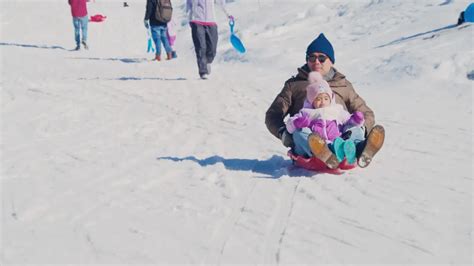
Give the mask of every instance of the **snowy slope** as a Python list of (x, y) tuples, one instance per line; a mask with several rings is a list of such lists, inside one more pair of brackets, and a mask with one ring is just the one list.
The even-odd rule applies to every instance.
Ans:
[[(228, 43), (229, 31), (223, 13), (218, 10), (220, 42), (210, 81), (199, 81), (190, 31), (183, 13), (183, 0), (174, 4), (179, 26), (177, 43), (178, 59), (159, 63), (150, 61), (152, 55), (146, 53), (146, 32), (143, 26), (145, 0), (128, 0), (130, 8), (122, 8), (122, 1), (98, 0), (89, 4), (89, 13), (107, 15), (106, 23), (89, 23), (89, 51), (74, 52), (73, 26), (67, 1), (7, 1), (0, 3), (1, 143), (1, 265), (44, 264), (124, 264), (275, 265), (362, 264), (417, 264), (472, 265), (472, 241), (473, 145), (472, 120), (474, 62), (472, 25), (450, 28), (469, 1), (419, 1), (363, 0), (354, 1), (274, 0), (235, 0), (227, 6), (228, 11), (236, 17), (236, 31), (249, 51), (244, 55), (237, 54)], [(336, 67), (345, 74), (376, 114), (376, 121), (385, 126), (387, 133), (384, 147), (369, 168), (350, 171), (340, 176), (314, 173), (293, 167), (280, 141), (271, 136), (264, 124), (265, 111), (288, 78), (303, 64), (306, 46), (323, 31), (336, 49)]]

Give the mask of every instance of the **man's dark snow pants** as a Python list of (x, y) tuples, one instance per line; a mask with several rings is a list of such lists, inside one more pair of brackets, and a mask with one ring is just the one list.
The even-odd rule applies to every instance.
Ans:
[(192, 36), (196, 54), (198, 67), (199, 71), (199, 75), (209, 74), (207, 64), (211, 64), (216, 54), (217, 44), (218, 40), (218, 36), (217, 25), (202, 25), (194, 23), (189, 23), (191, 24)]

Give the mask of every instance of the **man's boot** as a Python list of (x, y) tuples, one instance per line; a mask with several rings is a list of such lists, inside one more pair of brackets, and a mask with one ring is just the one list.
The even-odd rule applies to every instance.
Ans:
[(318, 135), (314, 133), (313, 133), (309, 135), (308, 139), (308, 143), (312, 153), (313, 153), (313, 156), (320, 160), (327, 165), (328, 168), (333, 169), (337, 169), (339, 165), (339, 162), (337, 158), (334, 153), (330, 150), (325, 140), (323, 139)]
[(358, 163), (359, 167), (364, 168), (368, 166), (372, 160), (374, 156), (381, 148), (383, 146), (385, 134), (384, 128), (380, 125), (376, 125), (370, 132), (367, 138), (365, 147), (360, 156), (358, 160)]
[(160, 55), (156, 55), (154, 60), (159, 61), (161, 61)]
[(167, 59), (165, 60), (171, 60), (172, 58), (172, 52), (168, 52), (167, 55)]

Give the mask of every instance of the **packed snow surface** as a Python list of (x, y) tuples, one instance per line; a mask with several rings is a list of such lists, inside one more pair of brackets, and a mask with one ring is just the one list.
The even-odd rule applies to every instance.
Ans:
[[(1, 265), (44, 264), (132, 265), (147, 264), (159, 265), (178, 264), (215, 265), (239, 264), (258, 265), (419, 264), (472, 265), (473, 123), (472, 117), (474, 64), (472, 24), (454, 25), (469, 1), (406, 1), (384, 0), (323, 1), (307, 0), (230, 0), (226, 8), (235, 18), (235, 31), (248, 50), (245, 54), (236, 53), (229, 41), (229, 29), (224, 13), (216, 9), (219, 26), (219, 44), (209, 81), (199, 80), (190, 29), (184, 13), (184, 1), (173, 1), (175, 18), (178, 23), (177, 60), (152, 62), (153, 54), (146, 54), (147, 38), (143, 23), (145, 0), (129, 0), (127, 9), (122, 1), (96, 0), (88, 4), (89, 15), (100, 14), (107, 16), (106, 22), (89, 24), (89, 50), (71, 51), (75, 47), (72, 21), (67, 0), (5, 1), (0, 3), (1, 105)], [(335, 47), (337, 69), (345, 74), (376, 115), (376, 121), (386, 128), (385, 145), (368, 168), (348, 171), (341, 175), (319, 174), (294, 167), (280, 141), (270, 134), (264, 124), (265, 112), (284, 84), (305, 62), (305, 48), (322, 31)]]

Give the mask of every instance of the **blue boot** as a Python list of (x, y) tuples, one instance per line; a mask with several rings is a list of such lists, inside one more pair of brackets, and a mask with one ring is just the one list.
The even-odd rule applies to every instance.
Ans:
[(356, 160), (356, 148), (355, 143), (351, 140), (346, 140), (343, 144), (343, 151), (344, 153), (348, 164), (354, 164)]
[(338, 137), (333, 142), (333, 146), (334, 152), (338, 161), (341, 162), (343, 161), (345, 152), (344, 151), (344, 141), (343, 139)]

